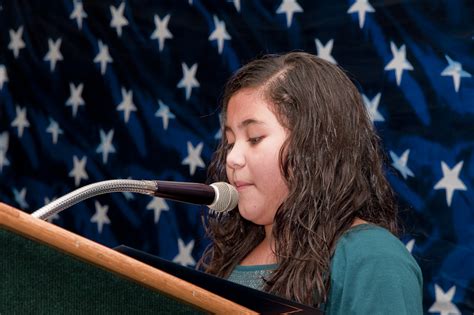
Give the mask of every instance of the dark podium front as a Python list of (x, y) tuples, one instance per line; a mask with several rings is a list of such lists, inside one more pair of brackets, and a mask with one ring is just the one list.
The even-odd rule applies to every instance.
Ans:
[(177, 314), (212, 313), (248, 314), (265, 313), (316, 313), (317, 310), (219, 279), (129, 248), (122, 247), (117, 250), (113, 250), (4, 204), (0, 203), (0, 314)]
[(257, 290), (240, 285), (208, 274), (192, 269), (188, 268), (138, 250), (123, 245), (114, 249), (120, 252), (175, 276), (181, 279), (198, 286), (213, 293), (218, 294), (222, 297), (250, 309), (262, 314), (280, 314), (284, 313), (299, 314), (323, 314), (319, 310), (308, 306), (291, 301)]

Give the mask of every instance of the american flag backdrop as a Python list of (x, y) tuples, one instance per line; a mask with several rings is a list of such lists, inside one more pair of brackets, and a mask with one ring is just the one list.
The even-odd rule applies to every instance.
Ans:
[[(473, 314), (474, 308), (474, 2), (470, 0), (408, 1), (398, 0), (235, 0), (77, 1), (6, 0), (0, 3), (0, 201), (31, 213), (47, 203), (81, 186), (103, 180), (122, 178), (204, 182), (210, 158), (221, 136), (218, 107), (225, 81), (238, 67), (257, 56), (268, 53), (303, 50), (342, 66), (356, 82), (382, 140), (388, 159), (390, 180), (399, 197), (405, 228), (402, 240), (422, 267), (424, 280), (424, 309), (426, 313)], [(53, 223), (110, 247), (124, 244), (193, 267), (207, 244), (201, 220), (202, 208), (131, 193), (116, 193), (87, 200), (68, 209), (49, 220)]]

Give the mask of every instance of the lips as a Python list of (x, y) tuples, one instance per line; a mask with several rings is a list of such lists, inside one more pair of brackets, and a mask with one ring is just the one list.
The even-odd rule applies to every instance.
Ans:
[(234, 185), (239, 192), (246, 189), (247, 188), (253, 185), (253, 184), (246, 182), (240, 181), (236, 181), (235, 180)]

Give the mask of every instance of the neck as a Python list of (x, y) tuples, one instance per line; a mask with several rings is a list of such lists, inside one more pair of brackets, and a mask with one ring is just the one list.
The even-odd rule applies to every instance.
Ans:
[(351, 226), (352, 227), (362, 224), (368, 223), (368, 222), (364, 220), (357, 217), (356, 217), (353, 222)]
[(265, 232), (265, 238), (239, 263), (242, 265), (260, 265), (271, 264), (276, 263), (276, 258), (274, 254), (274, 240), (272, 234), (272, 226), (271, 225), (267, 226), (264, 226)]
[(273, 224), (269, 224), (271, 225), (266, 225), (264, 226), (265, 234), (264, 242), (267, 241), (271, 244), (273, 239), (272, 230)]

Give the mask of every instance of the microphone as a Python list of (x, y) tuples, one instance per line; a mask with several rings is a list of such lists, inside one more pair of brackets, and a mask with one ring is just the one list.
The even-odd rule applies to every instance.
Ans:
[(176, 201), (195, 204), (207, 205), (212, 210), (219, 212), (226, 212), (236, 208), (238, 201), (238, 191), (231, 185), (224, 182), (217, 182), (209, 185), (198, 183), (164, 181), (155, 181), (156, 185), (156, 189), (153, 194), (155, 196)]
[(45, 220), (57, 213), (77, 203), (89, 198), (106, 193), (117, 192), (132, 192), (150, 195), (181, 202), (196, 204), (206, 205), (212, 210), (216, 212), (227, 212), (235, 208), (238, 202), (238, 191), (231, 185), (224, 182), (217, 182), (209, 185), (198, 183), (163, 181), (119, 179), (120, 180), (108, 180), (90, 184), (75, 190), (55, 200), (32, 213), (31, 216)]

